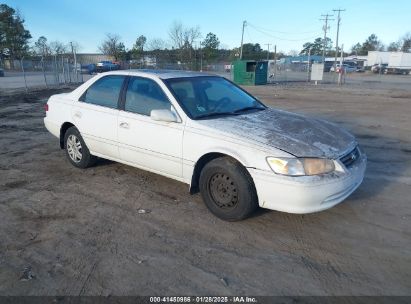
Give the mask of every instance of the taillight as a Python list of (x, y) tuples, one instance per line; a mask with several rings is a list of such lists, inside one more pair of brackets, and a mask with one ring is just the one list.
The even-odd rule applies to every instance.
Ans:
[(44, 107), (46, 112), (49, 110), (49, 107), (47, 103), (46, 103)]

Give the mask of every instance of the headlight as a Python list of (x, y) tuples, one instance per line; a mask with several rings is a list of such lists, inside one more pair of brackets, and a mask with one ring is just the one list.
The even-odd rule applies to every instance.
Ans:
[(269, 157), (268, 156), (267, 161), (272, 170), (276, 173), (284, 175), (298, 176), (305, 175), (305, 173), (304, 168), (302, 163), (299, 159), (295, 158), (277, 158)]
[(330, 159), (312, 158), (280, 158), (268, 157), (267, 161), (269, 165), (274, 172), (278, 174), (293, 176), (314, 175), (323, 174), (331, 172), (335, 170), (334, 162)]

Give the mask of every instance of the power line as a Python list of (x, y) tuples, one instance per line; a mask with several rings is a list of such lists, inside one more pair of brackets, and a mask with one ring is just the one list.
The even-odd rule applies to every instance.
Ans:
[(258, 28), (265, 31), (270, 32), (282, 34), (292, 35), (296, 35), (307, 34), (316, 33), (317, 31), (298, 32), (292, 32), (278, 31), (266, 28), (259, 26), (253, 24), (253, 27)]
[(308, 37), (297, 39), (288, 39), (279, 37), (271, 34), (259, 29), (252, 25), (253, 24), (248, 23), (247, 25), (248, 25), (252, 28), (258, 32), (259, 32), (265, 35), (278, 40), (283, 41), (292, 41), (296, 42), (301, 41), (306, 41), (318, 37), (316, 36)]
[(246, 26), (245, 31), (246, 37), (248, 37), (249, 43), (254, 43), (254, 40), (247, 27)]
[(269, 53), (270, 45), (272, 44), (268, 43), (264, 45), (267, 45), (267, 60), (269, 60)]
[(266, 31), (260, 29), (249, 23), (248, 24), (248, 25), (258, 32), (270, 37), (274, 38), (278, 40), (287, 41), (305, 41), (309, 39), (315, 38), (316, 36), (302, 38), (296, 39), (289, 39), (276, 36), (266, 32)]

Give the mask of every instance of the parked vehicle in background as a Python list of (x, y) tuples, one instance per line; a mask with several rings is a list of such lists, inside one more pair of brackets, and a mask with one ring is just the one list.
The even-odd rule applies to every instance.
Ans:
[(121, 66), (117, 63), (110, 61), (101, 61), (97, 63), (96, 67), (96, 71), (99, 72), (105, 72), (114, 70), (118, 70), (120, 67)]
[(365, 68), (362, 66), (363, 67), (357, 66), (355, 72), (360, 73), (361, 73), (365, 72)]
[(356, 66), (347, 65), (343, 65), (344, 67), (345, 73), (349, 73), (356, 72), (357, 68)]
[(4, 69), (0, 68), (0, 77), (4, 77)]
[(401, 74), (406, 75), (411, 73), (411, 53), (399, 52), (393, 52), (390, 54), (388, 66), (384, 69), (384, 74)]
[[(357, 67), (346, 64), (343, 64), (342, 67), (343, 68), (345, 73), (351, 73), (356, 71), (357, 69)], [(341, 72), (341, 65), (339, 64), (335, 65), (337, 66), (333, 66), (330, 68), (330, 72), (334, 72), (339, 73)]]
[(400, 68), (388, 67), (384, 69), (383, 73), (385, 74), (389, 74), (406, 75), (411, 75), (411, 67), (409, 68)]
[(331, 69), (331, 67), (332, 69), (334, 65), (334, 61), (325, 61), (324, 66), (324, 72), (332, 72)]
[(79, 168), (90, 167), (99, 156), (166, 176), (190, 185), (190, 193), (200, 192), (207, 207), (215, 215), (222, 219), (232, 221), (246, 218), (258, 207), (293, 213), (309, 213), (328, 209), (346, 199), (362, 183), (366, 165), (366, 156), (359, 147), (355, 137), (336, 125), (322, 120), (267, 107), (257, 99), (225, 78), (205, 73), (153, 70), (129, 70), (104, 73), (94, 77), (70, 93), (54, 95), (47, 102), (44, 122), (47, 129), (60, 140), (60, 145), (72, 165)]
[(83, 74), (87, 74), (91, 75), (96, 72), (96, 65), (94, 64), (84, 64), (86, 65), (81, 65), (81, 73)]
[(380, 73), (380, 70), (382, 74), (383, 72), (384, 74), (385, 68), (389, 65), (384, 63), (382, 64), (374, 64), (371, 68), (371, 72), (376, 73)]

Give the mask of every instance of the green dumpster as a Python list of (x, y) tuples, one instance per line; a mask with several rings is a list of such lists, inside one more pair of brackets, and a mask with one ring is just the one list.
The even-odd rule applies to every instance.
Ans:
[(241, 85), (260, 85), (267, 84), (268, 61), (239, 60), (234, 62), (233, 61), (234, 77), (234, 83)]

